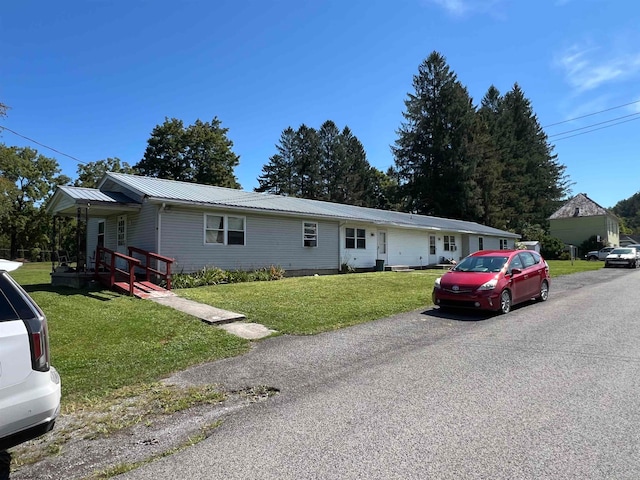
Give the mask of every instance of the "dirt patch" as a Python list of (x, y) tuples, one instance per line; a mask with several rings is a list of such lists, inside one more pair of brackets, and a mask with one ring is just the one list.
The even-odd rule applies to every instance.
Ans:
[(136, 420), (126, 427), (105, 432), (91, 424), (93, 417), (99, 422), (100, 415), (86, 412), (61, 415), (53, 432), (39, 439), (13, 449), (14, 463), (11, 480), (30, 479), (95, 479), (108, 478), (160, 457), (168, 455), (194, 444), (208, 437), (227, 415), (266, 399), (278, 393), (276, 389), (260, 386), (224, 393), (223, 401), (202, 403), (179, 411), (167, 413), (149, 413), (148, 405), (133, 398), (123, 399), (128, 415), (135, 414), (135, 404), (140, 413)]

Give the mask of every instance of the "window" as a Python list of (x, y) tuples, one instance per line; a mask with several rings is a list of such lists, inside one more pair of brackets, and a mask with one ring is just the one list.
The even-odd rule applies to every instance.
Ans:
[(429, 238), (429, 251), (430, 255), (435, 255), (436, 253), (436, 239), (435, 235), (430, 235)]
[(232, 216), (205, 214), (205, 244), (236, 245), (245, 245), (245, 218)]
[(500, 239), (500, 249), (508, 249), (508, 240), (506, 239)]
[(483, 237), (479, 237), (478, 240), (478, 250), (484, 250), (484, 241)]
[(318, 241), (318, 224), (315, 222), (303, 222), (303, 243), (304, 247), (317, 247)]
[(531, 253), (527, 252), (521, 252), (519, 255), (521, 258), (522, 263), (524, 268), (528, 268), (536, 264), (537, 263), (534, 257)]
[(117, 220), (117, 246), (126, 246), (126, 216), (119, 216)]
[(242, 217), (227, 217), (227, 245), (244, 245), (245, 241), (245, 219)]
[(444, 250), (447, 251), (456, 251), (457, 247), (455, 243), (455, 236), (444, 235)]
[(524, 268), (523, 267), (522, 262), (519, 255), (516, 255), (512, 260), (509, 266), (509, 268), (510, 270), (515, 268), (520, 269)]
[(104, 247), (105, 243), (105, 222), (106, 221), (102, 220), (98, 222), (98, 226), (97, 245), (103, 247)]
[(365, 229), (345, 228), (345, 247), (349, 249), (357, 248), (358, 249), (366, 249), (366, 233)]

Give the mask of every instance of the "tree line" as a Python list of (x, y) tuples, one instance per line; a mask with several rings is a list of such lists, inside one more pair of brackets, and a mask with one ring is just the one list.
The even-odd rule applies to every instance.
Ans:
[[(348, 126), (339, 127), (329, 119), (317, 128), (302, 124), (296, 128), (289, 126), (283, 130), (271, 156), (262, 167), (255, 190), (260, 192), (473, 221), (521, 234), (524, 238), (544, 236), (549, 215), (555, 211), (570, 192), (570, 182), (565, 166), (560, 163), (529, 101), (517, 83), (504, 95), (491, 85), (477, 106), (465, 87), (440, 53), (434, 51), (420, 64), (404, 103), (403, 120), (396, 131), (397, 137), (390, 149), (392, 163), (384, 173), (369, 163), (364, 146)], [(220, 120), (216, 117), (206, 123), (199, 119), (187, 127), (180, 119), (168, 118), (152, 130), (142, 159), (132, 165), (115, 157), (78, 165), (75, 186), (95, 188), (105, 172), (118, 172), (241, 189), (234, 172), (240, 160)], [(0, 223), (0, 248), (9, 248), (13, 257), (19, 249), (49, 246), (50, 219), (45, 218), (43, 207), (58, 185), (71, 184), (71, 179), (62, 175), (56, 160), (42, 155), (33, 149), (0, 145)], [(627, 230), (640, 229), (640, 194), (617, 204), (613, 211), (626, 220)], [(0, 103), (0, 117), (6, 115), (7, 107)]]

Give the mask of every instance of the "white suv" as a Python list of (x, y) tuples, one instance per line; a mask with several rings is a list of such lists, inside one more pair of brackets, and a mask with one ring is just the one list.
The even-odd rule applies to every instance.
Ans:
[(58, 372), (50, 365), (48, 332), (46, 318), (42, 311), (26, 292), (8, 273), (19, 267), (22, 263), (0, 260), (0, 453), (14, 446), (37, 437), (51, 430), (60, 410), (61, 384)]

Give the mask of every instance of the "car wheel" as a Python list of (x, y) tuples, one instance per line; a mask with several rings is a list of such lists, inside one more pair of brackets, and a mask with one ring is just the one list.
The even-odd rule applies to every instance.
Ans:
[(504, 289), (501, 293), (500, 298), (500, 311), (502, 314), (506, 314), (510, 312), (511, 308), (511, 295), (509, 291), (509, 290)]
[(598, 260), (598, 258), (594, 256), (590, 256), (589, 258), (588, 256), (588, 261), (594, 261)]
[(541, 282), (540, 293), (538, 299), (543, 302), (547, 300), (548, 299), (549, 291), (549, 285), (547, 281), (548, 280), (543, 280), (542, 284)]

